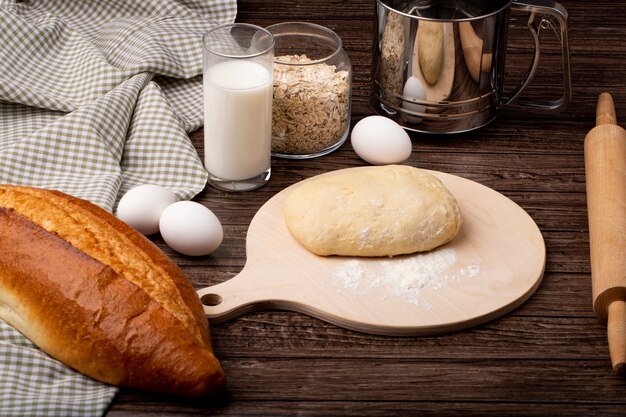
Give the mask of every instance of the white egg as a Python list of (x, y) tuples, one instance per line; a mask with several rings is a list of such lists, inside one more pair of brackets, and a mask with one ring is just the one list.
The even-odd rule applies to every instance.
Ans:
[(381, 116), (369, 116), (359, 121), (354, 127), (351, 134), (351, 143), (358, 156), (370, 164), (377, 165), (395, 164), (400, 163), (409, 158), (412, 150), (412, 145), (410, 137), (404, 129), (394, 121), (388, 118)]
[[(407, 80), (404, 86), (403, 93), (404, 98), (419, 100), (426, 100), (426, 93), (422, 84), (418, 78), (411, 76)], [(402, 108), (408, 111), (419, 113), (424, 113), (426, 109), (426, 106), (414, 103), (403, 100), (402, 103)], [(405, 114), (407, 120), (413, 123), (418, 123), (422, 120), (419, 116)]]
[(219, 247), (223, 238), (223, 230), (220, 222), (213, 212), (206, 207), (198, 203), (190, 201), (181, 201), (168, 206), (163, 212), (160, 219), (160, 229), (161, 235), (166, 243), (174, 250), (183, 254), (191, 256), (200, 256), (209, 254)]
[(178, 200), (173, 192), (160, 186), (147, 184), (132, 188), (120, 200), (116, 212), (117, 217), (144, 235), (148, 235), (153, 234), (159, 231), (159, 221), (161, 214), (165, 208)]

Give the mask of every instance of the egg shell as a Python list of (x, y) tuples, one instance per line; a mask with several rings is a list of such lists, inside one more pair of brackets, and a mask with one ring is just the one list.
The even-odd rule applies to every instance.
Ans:
[(164, 240), (171, 248), (180, 253), (191, 256), (199, 256), (206, 255), (214, 251), (220, 246), (223, 239), (223, 230), (220, 221), (211, 210), (201, 204), (190, 201), (179, 201), (167, 207), (163, 212), (160, 219), (160, 232)]
[(166, 207), (177, 201), (175, 194), (171, 191), (158, 185), (147, 184), (132, 188), (119, 201), (116, 212), (117, 217), (144, 235), (150, 235), (159, 231), (159, 222), (161, 214)]
[(360, 158), (371, 164), (375, 165), (398, 164), (408, 159), (411, 154), (412, 148), (411, 140), (408, 134), (401, 126), (391, 119), (381, 116), (368, 116), (357, 123), (354, 127), (351, 134), (351, 143), (354, 150)]

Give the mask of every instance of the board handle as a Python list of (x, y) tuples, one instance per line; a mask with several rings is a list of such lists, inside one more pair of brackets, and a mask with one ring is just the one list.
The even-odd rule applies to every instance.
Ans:
[(196, 291), (203, 305), (205, 314), (212, 323), (220, 323), (228, 321), (250, 312), (267, 309), (279, 308), (290, 301), (280, 299), (280, 295), (286, 287), (274, 281), (265, 284), (251, 281), (259, 278), (245, 267), (239, 274), (228, 280), (218, 284), (200, 289)]

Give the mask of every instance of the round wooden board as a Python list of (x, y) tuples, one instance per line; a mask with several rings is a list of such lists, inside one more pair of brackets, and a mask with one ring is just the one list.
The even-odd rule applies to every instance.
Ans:
[[(369, 333), (391, 335), (430, 335), (462, 330), (494, 319), (514, 309), (530, 297), (540, 284), (545, 266), (545, 245), (540, 231), (530, 216), (519, 206), (498, 192), (472, 181), (441, 172), (429, 171), (440, 179), (456, 198), (460, 206), (463, 222), (460, 232), (450, 243), (427, 253), (388, 258), (320, 257), (306, 250), (291, 236), (283, 221), (283, 203), (296, 184), (283, 190), (268, 201), (253, 218), (247, 234), (247, 262), (242, 271), (231, 280), (197, 291), (205, 306), (205, 312), (212, 322), (225, 321), (251, 311), (263, 309), (281, 309), (302, 312), (346, 328)], [(413, 268), (432, 270), (436, 266), (442, 267), (442, 258), (445, 269), (434, 274), (427, 271), (423, 279), (406, 273)], [(343, 171), (334, 171), (322, 175), (334, 175)], [(392, 275), (398, 272), (397, 283)]]

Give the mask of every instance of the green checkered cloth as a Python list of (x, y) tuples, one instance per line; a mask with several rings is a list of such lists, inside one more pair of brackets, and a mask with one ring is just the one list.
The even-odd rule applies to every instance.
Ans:
[(117, 389), (88, 378), (57, 361), (52, 359), (14, 329), (0, 320), (0, 416), (99, 416), (104, 413), (115, 396)]
[[(141, 184), (157, 184), (173, 190), (179, 199), (190, 199), (204, 188), (208, 175), (187, 134), (203, 124), (202, 67), (202, 34), (212, 27), (234, 21), (237, 10), (236, 0), (67, 0), (63, 1), (35, 0), (26, 2), (0, 0), (0, 183), (20, 184), (59, 190), (90, 201), (110, 211), (127, 190)], [(0, 323), (0, 416), (26, 415), (93, 416), (104, 414), (117, 389), (101, 384), (70, 370), (38, 351), (22, 336), (4, 323)]]

